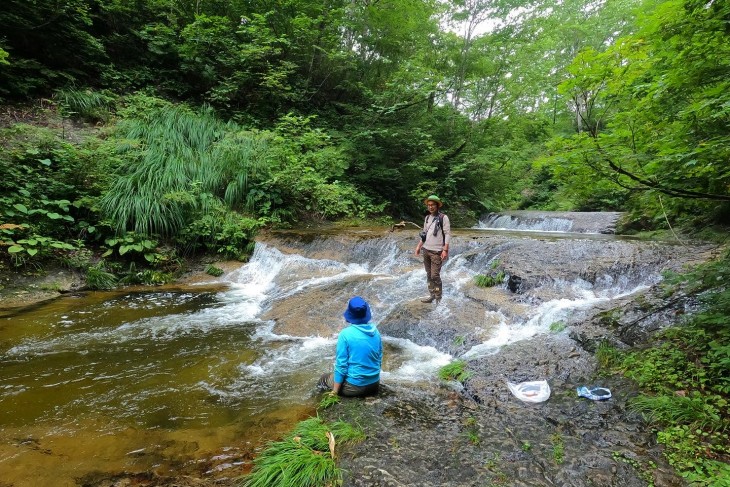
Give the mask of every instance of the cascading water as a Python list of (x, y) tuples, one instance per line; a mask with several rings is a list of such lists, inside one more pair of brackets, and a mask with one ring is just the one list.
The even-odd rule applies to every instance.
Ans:
[(494, 229), (499, 229), (503, 230), (507, 229), (552, 232), (567, 232), (571, 231), (573, 224), (572, 220), (565, 218), (558, 218), (522, 219), (516, 217), (512, 215), (496, 214), (492, 214), (483, 220), (480, 220), (475, 228)]
[(520, 231), (594, 233), (611, 234), (615, 233), (615, 226), (622, 213), (614, 212), (550, 212), (528, 211), (512, 211), (501, 213), (491, 213), (482, 218), (474, 228), (481, 229), (516, 230)]
[[(319, 375), (332, 367), (337, 332), (345, 325), (341, 315), (350, 296), (363, 295), (370, 303), (386, 344), (383, 383), (395, 387), (433, 382), (438, 369), (455, 358), (472, 358), (496, 353), (502, 345), (545, 333), (553, 322), (574, 320), (583, 310), (656, 283), (672, 252), (659, 244), (623, 241), (615, 238), (521, 238), (456, 230), (450, 258), (443, 268), (444, 298), (439, 306), (425, 305), (417, 299), (425, 293), (425, 275), (420, 260), (413, 256), (416, 233), (395, 234), (377, 230), (324, 235), (275, 234), (261, 240), (249, 263), (208, 285), (181, 290), (140, 290), (69, 297), (21, 312), (0, 322), (0, 367), (3, 379), (0, 395), (0, 476), (19, 486), (77, 478), (90, 471), (169, 472), (176, 465), (194, 465), (223, 451), (234, 459), (241, 443), (257, 444), (286, 429), (313, 408), (317, 398), (313, 387)], [(498, 270), (521, 281), (520, 288), (511, 290), (506, 283), (486, 289), (475, 286), (474, 276)], [(28, 477), (12, 473), (39, 462), (47, 467)], [(63, 454), (63, 460), (41, 455), (43, 448)], [(223, 462), (222, 471), (236, 465)], [(105, 447), (103, 456), (93, 452)]]
[[(379, 321), (386, 337), (406, 339), (418, 345), (432, 347), (435, 353), (450, 352), (450, 347), (442, 341), (448, 328), (456, 330), (449, 338), (455, 338), (463, 327), (481, 329), (477, 337), (473, 331), (468, 338), (478, 351), (493, 344), (494, 351), (503, 344), (546, 331), (551, 323), (567, 319), (574, 312), (639, 290), (660, 280), (657, 260), (666, 259), (655, 246), (601, 239), (550, 241), (539, 239), (461, 238), (457, 235), (452, 243), (452, 257), (443, 267), (444, 299), (438, 307), (422, 306), (417, 299), (425, 293), (425, 275), (419, 260), (412, 255), (408, 240), (398, 237), (354, 239), (347, 243), (321, 238), (282, 253), (275, 246), (289, 243), (274, 240), (258, 245), (251, 264), (229, 278), (244, 282), (252, 281), (247, 274), (259, 272), (258, 267), (271, 269), (268, 275), (275, 284), (268, 296), (262, 300), (263, 317), (277, 321), (274, 330), (291, 334), (334, 336), (341, 321), (341, 309), (351, 295), (358, 294), (371, 301), (375, 321)], [(511, 275), (524, 274), (527, 288), (519, 294), (512, 294), (503, 283), (494, 289), (482, 290), (474, 286), (474, 276), (498, 267)], [(434, 368), (420, 366), (424, 378), (431, 376)], [(318, 259), (317, 255), (327, 255), (328, 259)], [(397, 372), (390, 379), (399, 380)]]

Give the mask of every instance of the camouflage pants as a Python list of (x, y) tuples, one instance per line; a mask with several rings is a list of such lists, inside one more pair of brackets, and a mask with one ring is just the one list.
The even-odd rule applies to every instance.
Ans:
[(423, 260), (427, 278), (428, 288), (429, 294), (436, 299), (440, 300), (442, 296), (442, 282), (440, 274), (442, 265), (441, 252), (437, 251), (423, 250)]

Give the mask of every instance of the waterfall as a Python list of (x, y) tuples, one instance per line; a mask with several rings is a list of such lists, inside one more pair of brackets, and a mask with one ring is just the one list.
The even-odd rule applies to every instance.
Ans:
[[(272, 339), (297, 337), (335, 337), (343, 325), (342, 312), (347, 301), (352, 295), (361, 295), (371, 303), (374, 319), (393, 352), (399, 355), (386, 377), (393, 381), (425, 379), (448, 360), (462, 356), (467, 358), (497, 351), (503, 345), (547, 332), (552, 323), (569, 320), (576, 312), (639, 291), (659, 281), (661, 263), (669, 258), (667, 252), (652, 244), (614, 240), (569, 239), (554, 241), (537, 238), (519, 239), (475, 233), (455, 234), (451, 244), (452, 256), (443, 266), (444, 298), (438, 307), (421, 304), (418, 298), (425, 293), (425, 273), (419, 260), (412, 255), (414, 240), (404, 235), (362, 235), (298, 239), (284, 232), (259, 242), (249, 263), (227, 277), (231, 282), (230, 299), (254, 300), (249, 309), (260, 309), (257, 319), (275, 324), (268, 329)], [(474, 277), (498, 268), (509, 276), (521, 276), (523, 289), (516, 293), (504, 283), (490, 289), (480, 289), (474, 283)], [(314, 346), (321, 353), (333, 354), (333, 342), (317, 340), (315, 346), (305, 341), (299, 347)], [(456, 341), (469, 346), (455, 347)]]
[(489, 214), (485, 220), (480, 220), (475, 228), (491, 229), (516, 230), (554, 232), (570, 232), (573, 226), (573, 221), (566, 218), (543, 217), (533, 218), (519, 218), (513, 215), (497, 214)]
[(512, 211), (501, 213), (491, 213), (482, 218), (474, 228), (543, 232), (562, 232), (615, 234), (615, 226), (622, 213), (614, 212), (550, 212), (528, 211)]

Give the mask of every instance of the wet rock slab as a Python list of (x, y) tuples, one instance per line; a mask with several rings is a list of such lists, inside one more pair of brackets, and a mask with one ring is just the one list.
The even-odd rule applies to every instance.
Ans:
[[(679, 323), (688, 300), (680, 293), (673, 299), (661, 299), (663, 290), (655, 286), (644, 294), (613, 303), (613, 307), (579, 317), (562, 332), (541, 335), (505, 346), (494, 354), (467, 359), (467, 370), (473, 374), (464, 384), (450, 383), (415, 384), (410, 388), (385, 385), (383, 394), (373, 399), (346, 399), (325, 414), (362, 425), (369, 436), (364, 443), (346, 448), (339, 460), (346, 473), (344, 486), (472, 486), (495, 485), (526, 486), (645, 486), (650, 478), (654, 485), (666, 487), (685, 486), (686, 482), (675, 474), (663, 458), (652, 431), (640, 417), (628, 408), (628, 401), (638, 393), (631, 381), (618, 377), (604, 377), (598, 374), (592, 347), (572, 337), (588, 334), (600, 335), (601, 339), (627, 347), (621, 336), (638, 321), (650, 321), (655, 314), (667, 325)], [(538, 404), (523, 403), (509, 392), (504, 381), (518, 382), (547, 379), (553, 393), (548, 401)], [(583, 385), (599, 385), (612, 390), (612, 399), (594, 402), (577, 396), (576, 388)], [(657, 329), (644, 327), (634, 330), (632, 337), (637, 343), (648, 343)], [(606, 322), (606, 312), (611, 316), (611, 327)]]
[[(639, 417), (627, 411), (627, 400), (636, 393), (628, 382), (615, 379), (601, 383), (615, 393), (609, 401), (595, 402), (576, 396), (575, 387), (593, 379), (593, 358), (563, 334), (550, 339), (521, 342), (494, 355), (469, 362), (469, 368), (474, 374), (463, 389), (457, 384), (415, 384), (409, 388), (385, 385), (380, 397), (364, 399), (347, 399), (324, 413), (331, 419), (341, 419), (362, 425), (369, 436), (364, 442), (344, 449), (339, 459), (340, 466), (346, 471), (344, 486), (472, 486), (495, 485), (528, 486), (645, 486), (647, 473), (661, 479), (663, 486), (683, 486), (683, 481), (671, 473), (649, 431)], [(551, 399), (541, 404), (522, 403), (510, 393), (504, 383), (505, 378), (515, 381), (548, 378), (552, 389)], [(655, 470), (649, 462), (659, 465)]]
[[(431, 346), (466, 361), (471, 377), (464, 384), (442, 383), (435, 377), (428, 383), (385, 384), (383, 393), (374, 399), (347, 399), (322, 414), (329, 419), (342, 419), (362, 426), (369, 436), (363, 443), (342, 448), (338, 460), (345, 473), (344, 486), (622, 486), (646, 486), (648, 477), (661, 486), (685, 486), (667, 465), (649, 427), (627, 408), (628, 401), (638, 393), (627, 380), (598, 377), (593, 353), (602, 340), (623, 348), (649, 342), (653, 333), (691, 309), (691, 299), (668, 306), (659, 287), (612, 298), (591, 308), (577, 308), (566, 318), (564, 331), (542, 333), (481, 354), (472, 347), (487, 340), (496, 325), (522, 323), (531, 308), (555, 299), (580, 299), (576, 283), (596, 292), (618, 288), (629, 291), (639, 285), (656, 285), (663, 270), (680, 270), (683, 265), (707, 259), (708, 247), (696, 247), (689, 253), (674, 245), (594, 236), (564, 238), (552, 235), (510, 236), (467, 231), (455, 231), (449, 266), (479, 272), (502, 270), (515, 284), (484, 289), (467, 282), (436, 306), (420, 303), (414, 294), (405, 294), (397, 306), (389, 306), (384, 296), (392, 296), (391, 281), (372, 287), (371, 300), (383, 336), (407, 339), (420, 345)], [(264, 241), (286, 252), (344, 262), (377, 262), (378, 256), (398, 248), (403, 254), (412, 252), (413, 236), (406, 232), (383, 235), (372, 229), (327, 242), (326, 236), (268, 235)], [(267, 317), (277, 322), (278, 329), (296, 331), (300, 318), (309, 332), (330, 319), (339, 319), (341, 305), (330, 306), (326, 303), (345, 303), (348, 290), (361, 290), (360, 283), (354, 281), (342, 286), (325, 286), (312, 292), (313, 299), (295, 295), (269, 309)], [(525, 404), (511, 394), (504, 383), (546, 379), (552, 388), (552, 398), (541, 404)], [(612, 389), (613, 398), (598, 403), (577, 396), (577, 386), (598, 385)], [(417, 267), (411, 262), (392, 272), (394, 278)]]

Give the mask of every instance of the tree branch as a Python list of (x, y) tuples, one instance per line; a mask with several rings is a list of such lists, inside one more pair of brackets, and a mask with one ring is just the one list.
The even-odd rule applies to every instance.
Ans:
[(646, 187), (671, 196), (694, 199), (704, 199), (720, 201), (730, 201), (730, 196), (686, 190), (676, 188), (666, 187), (657, 182), (652, 181), (638, 176), (624, 169), (615, 163), (605, 152), (594, 137), (595, 146), (602, 157), (609, 165), (613, 170)]

